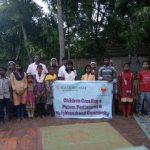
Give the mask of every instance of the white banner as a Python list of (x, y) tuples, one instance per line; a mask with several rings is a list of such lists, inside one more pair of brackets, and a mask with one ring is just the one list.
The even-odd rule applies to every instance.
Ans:
[(54, 98), (53, 100), (55, 115), (58, 118), (112, 118), (112, 93), (113, 87), (112, 83), (105, 81), (55, 81), (53, 85), (53, 94)]

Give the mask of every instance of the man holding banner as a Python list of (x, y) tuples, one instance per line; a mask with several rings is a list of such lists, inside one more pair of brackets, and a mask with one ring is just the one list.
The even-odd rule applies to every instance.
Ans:
[(113, 109), (115, 112), (117, 114), (119, 110), (119, 103), (117, 93), (117, 73), (115, 68), (110, 61), (110, 58), (108, 57), (106, 57), (102, 60), (104, 60), (104, 66), (100, 67), (99, 71), (99, 75), (98, 79), (101, 80), (111, 82), (113, 83), (113, 102), (114, 106)]

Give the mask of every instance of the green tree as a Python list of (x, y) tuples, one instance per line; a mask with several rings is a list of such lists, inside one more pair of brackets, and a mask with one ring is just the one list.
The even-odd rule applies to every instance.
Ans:
[[(5, 36), (6, 37), (10, 37), (10, 36), (14, 37), (14, 38), (12, 42), (10, 40), (10, 43), (13, 48), (13, 49), (17, 50), (16, 54), (17, 54), (16, 58), (18, 58), (20, 53), (21, 49), (25, 49), (29, 60), (30, 62), (32, 61), (30, 53), (28, 46), (28, 42), (30, 42), (27, 35), (31, 33), (28, 33), (27, 28), (28, 26), (32, 26), (36, 24), (36, 22), (42, 15), (40, 8), (34, 3), (30, 0), (6, 0), (0, 7), (0, 28), (1, 34)], [(4, 37), (3, 40), (4, 44), (6, 42), (7, 44), (7, 41), (4, 41)], [(24, 48), (19, 46), (23, 46), (24, 44)], [(16, 40), (15, 42), (14, 40), (15, 38)], [(9, 46), (8, 49), (10, 48)]]

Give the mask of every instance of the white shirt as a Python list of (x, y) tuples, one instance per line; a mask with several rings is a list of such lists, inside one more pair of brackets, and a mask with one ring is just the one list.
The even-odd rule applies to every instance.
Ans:
[(72, 71), (68, 74), (65, 70), (64, 75), (64, 80), (68, 81), (72, 81), (75, 80), (75, 79), (77, 75), (76, 70)]
[(66, 65), (65, 67), (64, 65), (60, 67), (58, 71), (58, 77), (64, 77), (64, 73), (66, 72)]
[[(27, 70), (27, 74), (35, 75), (37, 71), (36, 68), (37, 70), (37, 64), (35, 63), (33, 63), (29, 65)], [(40, 63), (41, 66), (42, 64), (43, 69), (42, 73), (47, 74), (48, 72), (47, 68), (46, 68), (45, 64)]]

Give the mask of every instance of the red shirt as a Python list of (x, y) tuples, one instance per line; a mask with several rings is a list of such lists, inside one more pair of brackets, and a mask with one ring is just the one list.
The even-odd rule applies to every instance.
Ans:
[(142, 92), (150, 92), (150, 70), (142, 70), (138, 72), (138, 76), (139, 86), (139, 90)]

